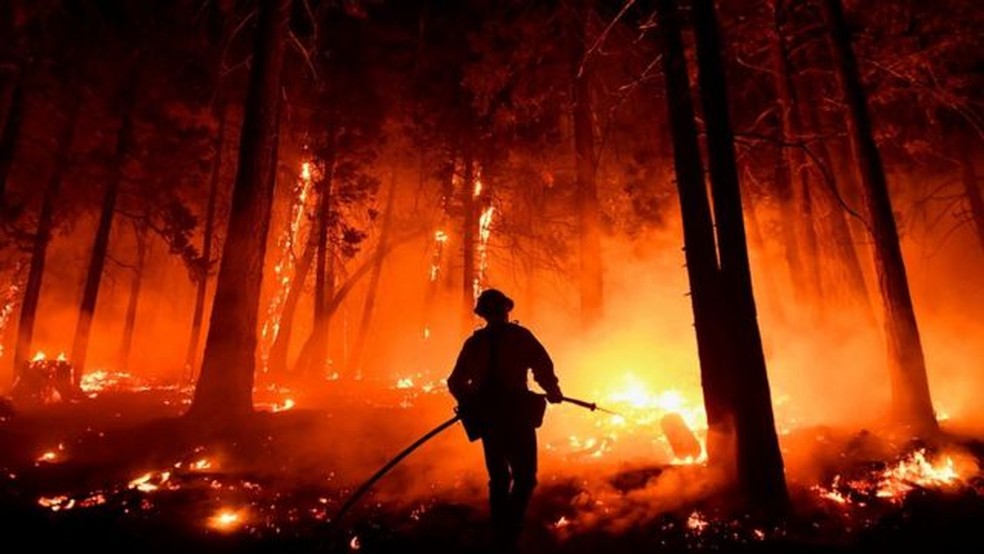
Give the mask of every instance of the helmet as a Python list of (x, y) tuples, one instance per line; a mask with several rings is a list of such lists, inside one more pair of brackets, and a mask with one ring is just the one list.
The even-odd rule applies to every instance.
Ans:
[(484, 318), (496, 314), (504, 315), (509, 313), (514, 307), (514, 302), (503, 293), (496, 289), (486, 289), (478, 297), (474, 311), (478, 315)]

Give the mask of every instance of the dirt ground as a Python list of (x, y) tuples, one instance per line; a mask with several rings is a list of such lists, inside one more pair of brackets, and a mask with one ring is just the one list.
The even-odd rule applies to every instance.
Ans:
[[(259, 413), (239, 430), (205, 431), (178, 417), (185, 408), (174, 391), (149, 390), (106, 394), (74, 403), (64, 403), (9, 415), (0, 421), (0, 510), (7, 552), (53, 552), (63, 548), (106, 548), (156, 552), (490, 552), (484, 488), (473, 478), (453, 479), (454, 489), (434, 488), (427, 494), (427, 475), (415, 474), (413, 466), (394, 469), (381, 493), (371, 492), (342, 522), (331, 520), (353, 486), (341, 472), (352, 463), (353, 450), (316, 439), (362, 424), (374, 430), (355, 448), (360, 468), (377, 468), (406, 437), (425, 432), (430, 421), (382, 406), (335, 402), (332, 409), (296, 409), (275, 413)], [(659, 509), (637, 510), (661, 501), (652, 483), (673, 473), (678, 480), (699, 479), (701, 469), (644, 464), (602, 476), (607, 496), (570, 474), (541, 473), (522, 546), (524, 552), (552, 553), (691, 552), (878, 552), (924, 549), (928, 552), (984, 552), (984, 482), (979, 475), (965, 476), (958, 487), (940, 489), (915, 485), (901, 498), (885, 500), (856, 488), (835, 502), (826, 501), (813, 490), (791, 483), (794, 512), (786, 522), (769, 526), (726, 514), (718, 497), (704, 495)], [(842, 458), (830, 468), (841, 476), (870, 474), (876, 461)], [(952, 437), (979, 462), (984, 462), (984, 446), (972, 438)]]

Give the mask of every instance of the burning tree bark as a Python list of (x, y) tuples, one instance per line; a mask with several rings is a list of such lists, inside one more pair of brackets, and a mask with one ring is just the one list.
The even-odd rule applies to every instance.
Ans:
[(82, 295), (71, 353), (74, 383), (78, 386), (84, 371), (92, 323), (109, 244), (111, 230), (119, 191), (123, 178), (124, 166), (133, 148), (134, 139), (133, 123), (140, 69), (138, 58), (131, 62), (130, 75), (121, 93), (121, 108), (122, 118), (117, 135), (112, 172), (103, 195), (100, 216), (94, 240)]
[(881, 158), (873, 136), (866, 95), (862, 84), (840, 0), (822, 0), (821, 7), (827, 30), (827, 40), (836, 68), (836, 76), (847, 106), (847, 121), (850, 141), (861, 179), (863, 197), (873, 233), (875, 265), (884, 308), (884, 322), (887, 341), (893, 415), (899, 421), (912, 426), (919, 433), (930, 433), (938, 430), (929, 389), (924, 356), (909, 289), (905, 266)]
[(576, 181), (576, 205), (578, 224), (580, 267), (579, 280), (582, 324), (592, 324), (601, 317), (603, 308), (603, 283), (600, 234), (600, 221), (596, 180), (596, 157), (589, 68), (586, 43), (593, 0), (575, 0), (574, 27), (571, 40), (571, 63)]
[(286, 372), (288, 367), (287, 358), (296, 310), (316, 252), (316, 242), (309, 236), (303, 251), (296, 264), (292, 287), (288, 292), (280, 318), (280, 328), (270, 349), (269, 356), (267, 362), (269, 371), (274, 374), (282, 374)]
[(14, 372), (15, 376), (24, 369), (31, 353), (32, 340), (45, 265), (47, 250), (53, 227), (55, 203), (66, 171), (70, 164), (70, 154), (81, 110), (81, 97), (76, 95), (71, 102), (57, 146), (58, 150), (52, 165), (52, 171), (44, 190), (33, 242), (29, 271), (19, 318), (17, 338), (14, 354)]
[(727, 104), (716, 19), (712, 2), (696, 1), (694, 8), (700, 89), (707, 131), (707, 143), (718, 245), (715, 252), (715, 237), (705, 185), (683, 49), (673, 0), (660, 0), (657, 5), (663, 29), (663, 67), (666, 78), (668, 110), (674, 141), (674, 156), (684, 228), (685, 248), (709, 429), (708, 450), (714, 464), (726, 464), (729, 454), (719, 436), (733, 430), (738, 483), (749, 505), (773, 513), (784, 510), (788, 502), (782, 460), (774, 425), (769, 387), (756, 316), (742, 215), (742, 209)]
[(202, 367), (189, 417), (229, 421), (251, 413), (260, 288), (276, 165), (279, 119), (279, 101), (290, 0), (271, 1), (260, 3), (257, 36), (245, 109), (236, 182), (233, 194), (228, 235), (224, 245)]

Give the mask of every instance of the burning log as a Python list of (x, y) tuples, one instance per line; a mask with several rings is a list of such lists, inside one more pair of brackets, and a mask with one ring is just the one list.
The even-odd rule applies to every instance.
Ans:
[(697, 459), (700, 455), (702, 451), (701, 445), (693, 431), (689, 428), (681, 415), (676, 412), (670, 412), (663, 416), (660, 421), (660, 426), (668, 441), (676, 457), (680, 459)]

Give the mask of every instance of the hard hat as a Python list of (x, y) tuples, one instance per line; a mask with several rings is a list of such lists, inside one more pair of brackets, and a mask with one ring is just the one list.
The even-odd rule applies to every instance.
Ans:
[(479, 316), (486, 317), (491, 314), (506, 314), (512, 310), (514, 306), (514, 302), (502, 292), (496, 289), (486, 289), (478, 297), (474, 311)]

